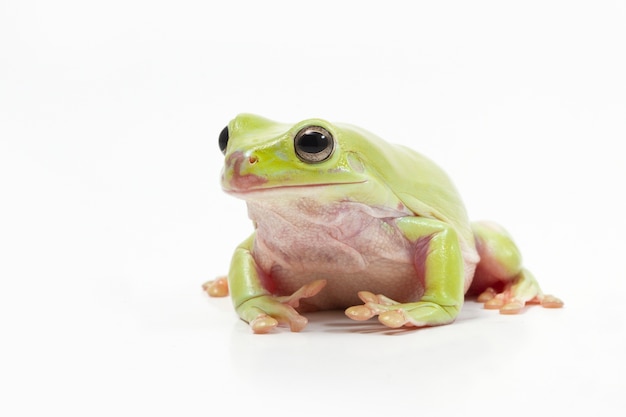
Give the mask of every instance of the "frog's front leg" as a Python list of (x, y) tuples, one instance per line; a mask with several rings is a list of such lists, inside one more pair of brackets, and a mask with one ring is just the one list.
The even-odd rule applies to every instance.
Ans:
[(359, 296), (365, 304), (351, 307), (346, 310), (346, 316), (356, 320), (366, 320), (378, 314), (379, 321), (389, 327), (396, 328), (404, 326), (426, 327), (447, 324), (455, 320), (464, 300), (464, 265), (457, 234), (453, 228), (446, 224), (437, 220), (419, 217), (404, 217), (396, 220), (397, 227), (414, 246), (414, 264), (417, 278), (423, 281), (424, 293), (419, 301), (407, 303), (398, 303), (382, 295), (377, 295), (367, 292), (360, 292)]
[(255, 233), (236, 249), (232, 259), (228, 279), (228, 285), (234, 306), (240, 318), (249, 323), (254, 333), (266, 333), (272, 330), (279, 324), (289, 325), (291, 331), (297, 332), (303, 329), (307, 323), (307, 319), (299, 314), (295, 309), (299, 304), (300, 299), (315, 296), (325, 285), (327, 281), (321, 280), (314, 281), (304, 286), (289, 296), (277, 297), (271, 294), (263, 287), (260, 277), (261, 272), (252, 255)]

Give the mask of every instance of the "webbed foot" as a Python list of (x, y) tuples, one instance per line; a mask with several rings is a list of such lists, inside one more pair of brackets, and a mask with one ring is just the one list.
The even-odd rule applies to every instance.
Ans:
[(278, 297), (269, 295), (263, 295), (252, 298), (241, 304), (236, 310), (241, 318), (249, 323), (253, 331), (258, 334), (268, 333), (279, 325), (289, 325), (291, 332), (299, 332), (305, 327), (308, 321), (305, 317), (300, 315), (296, 310), (301, 299), (316, 296), (326, 284), (326, 280), (316, 280), (302, 287), (291, 295)]
[(377, 315), (380, 322), (386, 326), (391, 328), (410, 327), (423, 327), (447, 324), (453, 322), (457, 315), (459, 310), (458, 306), (444, 306), (428, 301), (421, 301), (409, 303), (399, 303), (383, 295), (376, 295), (367, 291), (360, 291), (357, 296), (365, 303), (363, 305), (353, 306), (346, 309), (345, 313), (349, 318), (359, 321), (367, 320)]
[(561, 308), (565, 304), (558, 298), (551, 295), (546, 295), (542, 293), (540, 288), (533, 276), (528, 271), (523, 269), (513, 280), (505, 284), (504, 289), (499, 293), (492, 288), (488, 288), (479, 295), (477, 301), (484, 303), (485, 309), (498, 309), (501, 314), (518, 314), (528, 304), (539, 304), (546, 308)]

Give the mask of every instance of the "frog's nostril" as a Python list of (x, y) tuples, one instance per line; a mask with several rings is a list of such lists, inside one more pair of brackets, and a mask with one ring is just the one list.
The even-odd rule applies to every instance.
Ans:
[(258, 157), (257, 157), (253, 155), (251, 157), (250, 155), (248, 160), (250, 165), (253, 165), (257, 163), (258, 161)]

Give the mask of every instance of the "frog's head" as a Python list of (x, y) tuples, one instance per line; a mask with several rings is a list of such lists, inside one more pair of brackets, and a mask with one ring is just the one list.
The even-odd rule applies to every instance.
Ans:
[(363, 158), (363, 150), (367, 148), (368, 141), (357, 132), (345, 126), (334, 125), (322, 119), (309, 119), (293, 125), (277, 123), (264, 118), (248, 114), (243, 114), (238, 116), (223, 129), (219, 137), (219, 146), (225, 156), (225, 162), (222, 174), (222, 186), (225, 191), (248, 200), (259, 195), (261, 191), (278, 190), (282, 192), (304, 190), (312, 192), (311, 187), (351, 186), (368, 182), (369, 177)]

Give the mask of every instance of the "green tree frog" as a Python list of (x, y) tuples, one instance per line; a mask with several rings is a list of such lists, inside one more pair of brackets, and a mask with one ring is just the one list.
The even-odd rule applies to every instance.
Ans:
[(520, 312), (527, 303), (539, 303), (545, 307), (561, 307), (564, 303), (554, 296), (544, 295), (531, 273), (522, 267), (520, 252), (506, 231), (491, 222), (470, 222), (458, 192), (444, 171), (427, 158), (408, 148), (391, 144), (358, 127), (311, 118), (294, 125), (281, 124), (252, 114), (240, 114), (219, 134), (219, 146), (225, 157), (221, 180), (223, 191), (246, 201), (255, 232), (235, 249), (227, 277), (208, 282), (203, 287), (211, 295), (230, 295), (237, 313), (257, 333), (267, 333), (279, 325), (288, 325), (292, 331), (301, 331), (308, 321), (301, 313), (316, 310), (344, 309), (347, 316), (355, 320), (368, 320), (376, 315), (381, 323), (391, 328), (436, 326), (454, 322), (464, 302), (465, 294), (474, 294), (487, 307), (508, 315)]

